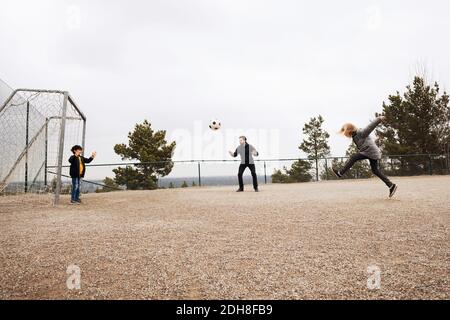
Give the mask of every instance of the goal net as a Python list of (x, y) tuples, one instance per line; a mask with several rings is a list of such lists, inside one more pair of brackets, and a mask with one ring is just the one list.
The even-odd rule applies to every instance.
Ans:
[(9, 96), (0, 106), (0, 196), (19, 197), (25, 199), (24, 194), (28, 194), (35, 199), (50, 201), (57, 204), (62, 193), (66, 193), (71, 189), (66, 178), (68, 171), (65, 167), (72, 145), (77, 144), (84, 146), (86, 119), (68, 92), (52, 90), (19, 89), (13, 91)]

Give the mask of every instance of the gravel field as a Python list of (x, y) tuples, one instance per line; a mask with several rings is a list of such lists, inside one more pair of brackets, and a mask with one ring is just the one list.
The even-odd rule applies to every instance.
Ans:
[[(261, 193), (254, 193), (248, 185), (245, 193), (234, 193), (235, 187), (192, 188), (149, 191), (134, 191), (84, 195), (82, 206), (61, 205), (54, 208), (42, 201), (42, 196), (0, 197), (0, 268), (1, 274), (0, 299), (450, 299), (449, 266), (450, 176), (431, 177), (392, 178), (400, 185), (395, 199), (387, 200), (387, 190), (379, 180), (350, 180), (284, 185), (261, 185)], [(66, 285), (68, 265), (79, 265), (81, 272), (81, 290), (69, 290)], [(381, 285), (379, 289), (368, 289), (369, 265), (381, 270)]]

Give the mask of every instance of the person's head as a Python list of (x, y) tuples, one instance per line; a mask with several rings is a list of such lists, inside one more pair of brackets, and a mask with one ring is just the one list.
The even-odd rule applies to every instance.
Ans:
[(80, 156), (83, 150), (83, 149), (80, 145), (76, 145), (71, 148), (72, 153), (76, 156)]
[(247, 139), (245, 136), (240, 136), (239, 139), (239, 143), (242, 145), (246, 143)]
[(354, 124), (350, 123), (345, 123), (342, 127), (339, 133), (345, 136), (346, 137), (351, 138), (356, 131), (357, 131), (357, 128)]

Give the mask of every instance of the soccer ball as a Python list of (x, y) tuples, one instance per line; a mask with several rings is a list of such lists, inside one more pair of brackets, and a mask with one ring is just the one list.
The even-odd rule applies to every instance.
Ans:
[(210, 129), (214, 131), (219, 130), (221, 128), (221, 124), (220, 121), (219, 121), (215, 119), (216, 120), (211, 120), (209, 126)]

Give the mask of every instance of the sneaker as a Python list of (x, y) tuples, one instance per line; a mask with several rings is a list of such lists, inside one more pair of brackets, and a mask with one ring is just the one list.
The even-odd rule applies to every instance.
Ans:
[(243, 192), (245, 190), (238, 188), (240, 189), (236, 190), (236, 192)]
[(339, 171), (340, 170), (336, 170), (333, 166), (332, 169), (331, 167), (332, 171), (337, 178), (341, 178), (342, 176)]
[(73, 200), (72, 201), (71, 199), (70, 204), (77, 205), (81, 204), (80, 203), (80, 202)]
[(397, 189), (397, 185), (395, 184), (393, 184), (389, 189), (389, 198), (392, 198), (394, 195)]
[(78, 199), (76, 200), (75, 201), (81, 204), (82, 203), (81, 199)]
[(255, 192), (259, 192), (259, 189), (257, 188), (254, 189)]

